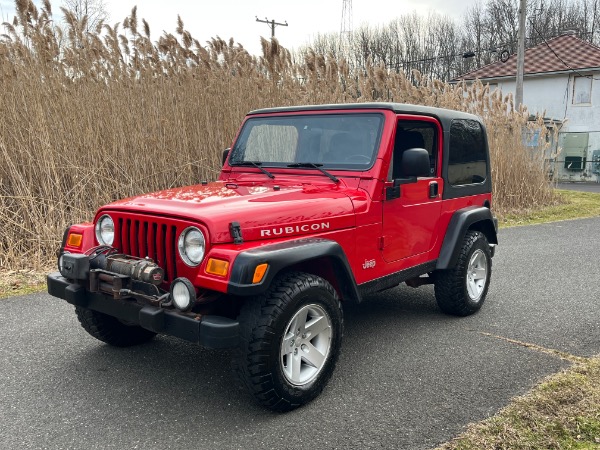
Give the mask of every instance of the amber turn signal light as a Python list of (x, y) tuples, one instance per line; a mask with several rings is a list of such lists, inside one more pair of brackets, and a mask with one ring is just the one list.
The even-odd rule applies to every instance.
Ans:
[(67, 245), (71, 247), (77, 247), (77, 248), (81, 247), (83, 238), (82, 234), (72, 233), (68, 235), (67, 244)]
[(225, 277), (228, 272), (229, 262), (227, 261), (213, 258), (209, 258), (207, 262), (206, 269), (205, 268), (206, 273)]
[(268, 263), (264, 263), (259, 265), (258, 265), (255, 270), (252, 282), (254, 284), (260, 283), (264, 277), (268, 267)]

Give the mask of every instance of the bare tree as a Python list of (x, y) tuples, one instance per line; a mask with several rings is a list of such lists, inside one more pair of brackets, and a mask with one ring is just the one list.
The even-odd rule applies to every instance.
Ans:
[(98, 26), (107, 21), (109, 17), (108, 11), (106, 5), (105, 0), (63, 0), (63, 4), (64, 8), (72, 12), (79, 23), (84, 23), (84, 19), (87, 18), (85, 22), (85, 28), (83, 31), (88, 32), (91, 30), (96, 30)]
[[(320, 35), (308, 49), (318, 54), (345, 58), (351, 69), (359, 70), (369, 63), (382, 66), (389, 70), (396, 71), (403, 70), (410, 78), (413, 68), (430, 77), (448, 80), (498, 60), (502, 54), (516, 53), (519, 0), (483, 0), (470, 7), (460, 22), (434, 13), (424, 16), (414, 13), (402, 15), (383, 26), (362, 26), (354, 30), (347, 47), (339, 46), (339, 35), (333, 34)], [(577, 31), (580, 38), (596, 44), (600, 43), (600, 0), (528, 0), (526, 43), (528, 48), (544, 42), (570, 29)]]

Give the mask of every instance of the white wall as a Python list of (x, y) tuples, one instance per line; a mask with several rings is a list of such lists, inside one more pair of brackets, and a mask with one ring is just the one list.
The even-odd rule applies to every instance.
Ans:
[[(600, 132), (600, 72), (595, 72), (592, 77), (596, 78), (592, 82), (591, 103), (587, 105), (573, 105), (573, 91), (574, 75), (565, 74), (549, 76), (529, 77), (524, 78), (523, 93), (523, 102), (532, 114), (545, 112), (543, 116), (557, 120), (566, 121), (561, 131), (568, 132)], [(497, 85), (505, 96), (509, 93), (515, 94), (515, 81), (499, 81)]]
[[(525, 77), (523, 89), (524, 103), (531, 114), (543, 113), (544, 117), (565, 122), (559, 132), (589, 132), (588, 151), (586, 169), (582, 172), (571, 171), (564, 168), (563, 158), (560, 154), (554, 170), (560, 180), (581, 181), (600, 181), (600, 176), (591, 172), (591, 166), (592, 151), (600, 149), (600, 71), (589, 75), (593, 77), (590, 104), (580, 105), (573, 104), (574, 79), (577, 74), (568, 74), (533, 77)], [(515, 94), (515, 81), (498, 81), (489, 84), (496, 84), (504, 96), (510, 93)]]

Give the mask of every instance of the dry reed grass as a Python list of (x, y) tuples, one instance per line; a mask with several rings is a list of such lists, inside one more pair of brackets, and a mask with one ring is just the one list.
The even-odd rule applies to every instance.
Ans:
[(497, 213), (544, 205), (556, 201), (541, 165), (522, 150), (521, 130), (527, 123), (527, 112), (513, 113), (510, 99), (489, 94), (483, 86), (453, 86), (412, 73), (415, 84), (403, 73), (394, 73), (369, 64), (358, 72), (330, 56), (310, 53), (294, 57), (275, 40), (262, 42), (263, 57), (251, 57), (241, 45), (215, 37), (204, 46), (191, 36), (178, 17), (177, 35), (165, 34), (153, 43), (148, 23), (138, 20), (135, 7), (121, 26), (102, 25), (93, 33), (84, 33), (86, 26), (64, 9), (65, 29), (54, 26), (48, 0), (39, 11), (30, 0), (18, 0), (16, 21), (4, 25), (6, 33), (0, 37), (0, 165), (0, 266), (14, 269), (49, 265), (67, 224), (90, 219), (98, 206), (115, 199), (173, 186), (190, 184), (218, 177), (221, 149), (229, 146), (246, 111), (260, 107), (305, 104), (378, 101), (405, 102), (464, 110), (481, 115), (487, 124), (493, 158), (493, 173)]

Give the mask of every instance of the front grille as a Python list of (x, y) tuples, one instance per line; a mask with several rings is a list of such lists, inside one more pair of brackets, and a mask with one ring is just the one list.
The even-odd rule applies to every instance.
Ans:
[(168, 282), (177, 278), (177, 263), (176, 258), (178, 229), (176, 225), (169, 224), (147, 218), (136, 218), (118, 217), (116, 221), (115, 240), (114, 246), (119, 249), (122, 253), (143, 258), (147, 256), (155, 261), (164, 271), (164, 280)]

